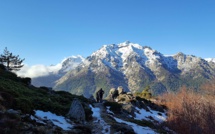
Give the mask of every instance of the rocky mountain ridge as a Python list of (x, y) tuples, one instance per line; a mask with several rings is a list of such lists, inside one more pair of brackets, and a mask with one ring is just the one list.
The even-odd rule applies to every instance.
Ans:
[(127, 41), (123, 43), (117, 44), (105, 45), (100, 49), (87, 58), (77, 67), (73, 70), (70, 71), (60, 79), (57, 82), (54, 88), (56, 90), (62, 90), (70, 92), (74, 94), (82, 94), (88, 97), (100, 88), (102, 87), (107, 91), (113, 87), (123, 86), (126, 91), (137, 92), (141, 92), (143, 88), (149, 85), (151, 88), (154, 95), (166, 92), (177, 91), (183, 84), (197, 90), (202, 83), (215, 77), (215, 63), (207, 61), (201, 58), (192, 55), (188, 55), (181, 53), (171, 56), (166, 56), (159, 52), (151, 48), (146, 46), (144, 47), (138, 44), (135, 44)]

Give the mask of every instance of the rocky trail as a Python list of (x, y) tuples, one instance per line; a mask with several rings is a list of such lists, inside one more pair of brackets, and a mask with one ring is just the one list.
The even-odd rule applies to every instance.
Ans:
[(92, 128), (92, 133), (95, 134), (102, 134), (106, 133), (109, 134), (110, 132), (110, 125), (103, 119), (106, 119), (108, 117), (108, 113), (107, 113), (106, 109), (102, 103), (96, 103), (92, 104), (94, 105), (94, 113), (93, 118), (94, 118), (92, 122), (93, 130)]
[(92, 129), (92, 134), (124, 134), (128, 133), (131, 134), (135, 134), (135, 133), (131, 126), (128, 125), (124, 123), (120, 123), (115, 120), (117, 119), (114, 119), (114, 113), (113, 113), (106, 108), (103, 103), (93, 103), (94, 107), (95, 108), (91, 107), (93, 111), (94, 112), (93, 117), (94, 118), (92, 124), (93, 128)]

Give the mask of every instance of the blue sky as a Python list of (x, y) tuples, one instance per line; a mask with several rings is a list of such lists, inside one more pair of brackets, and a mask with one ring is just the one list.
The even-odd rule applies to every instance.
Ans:
[(39, 64), (46, 64), (44, 65), (56, 64), (66, 57), (74, 55), (80, 55), (87, 57), (100, 48), (105, 44), (117, 44), (128, 40), (134, 43), (138, 43), (143, 46), (147, 45), (164, 54), (175, 54), (179, 52), (205, 58), (211, 57), (215, 58), (215, 0), (0, 0), (0, 52), (6, 47), (15, 54), (19, 54), (21, 58), (26, 58), (25, 63), (30, 65)]

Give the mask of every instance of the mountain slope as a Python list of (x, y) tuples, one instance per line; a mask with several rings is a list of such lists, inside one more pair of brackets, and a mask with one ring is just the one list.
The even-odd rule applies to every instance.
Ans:
[(117, 44), (105, 45), (100, 49), (92, 54), (91, 56), (87, 57), (85, 61), (76, 68), (70, 71), (58, 81), (54, 88), (56, 90), (65, 90), (74, 94), (82, 94), (88, 97), (101, 87), (106, 91), (105, 97), (111, 87), (117, 88), (118, 86), (122, 86), (126, 91), (137, 92), (142, 91), (147, 85), (151, 85), (154, 95), (169, 91), (175, 91), (183, 85), (185, 85), (193, 88), (197, 88), (205, 81), (209, 80), (215, 76), (215, 64), (211, 62), (208, 62), (203, 59), (191, 55), (186, 55), (182, 53), (177, 54), (172, 56), (166, 56), (149, 47), (144, 47), (138, 44), (127, 42)]
[[(78, 55), (79, 56), (72, 56), (65, 59), (60, 63), (59, 64), (60, 68), (57, 70), (53, 70), (55, 71), (50, 70), (50, 72), (48, 69), (48, 74), (46, 75), (35, 77), (32, 78), (32, 83), (33, 85), (38, 87), (40, 86), (53, 87), (55, 85), (55, 81), (57, 81), (59, 79), (69, 71), (73, 69), (79, 65), (84, 59), (82, 56)], [(52, 66), (48, 67), (48, 68), (52, 68), (50, 67)]]

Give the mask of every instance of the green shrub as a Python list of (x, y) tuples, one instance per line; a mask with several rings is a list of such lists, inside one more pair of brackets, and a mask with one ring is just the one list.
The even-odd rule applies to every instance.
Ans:
[(150, 86), (146, 86), (142, 92), (141, 93), (139, 92), (135, 93), (135, 95), (141, 97), (141, 98), (150, 99), (152, 98), (152, 94), (150, 90), (151, 90)]
[(20, 110), (24, 113), (32, 113), (34, 109), (32, 104), (31, 101), (27, 100), (29, 99), (24, 98), (20, 98), (18, 99), (19, 98), (15, 99), (15, 107), (14, 105), (15, 109)]
[(13, 105), (14, 101), (14, 98), (11, 94), (4, 92), (1, 91), (0, 94), (0, 102), (2, 106), (2, 108), (6, 107), (4, 108), (9, 108)]
[[(88, 99), (82, 96), (73, 95), (68, 92), (62, 91), (56, 91), (49, 89), (51, 88), (43, 87), (37, 88), (33, 86), (26, 85), (30, 82), (30, 78), (20, 78), (16, 76), (17, 75), (8, 71), (5, 71), (0, 68), (0, 96), (4, 99), (1, 101), (0, 108), (2, 109), (6, 108), (7, 109), (13, 109), (20, 110), (24, 113), (30, 113), (34, 110), (38, 110), (49, 111), (53, 113), (55, 113), (59, 115), (66, 115), (69, 111), (72, 101), (74, 98), (78, 98), (82, 103), (86, 103), (87, 106), (89, 103)], [(89, 108), (85, 107), (87, 120), (88, 119), (90, 119), (92, 115), (92, 111), (89, 110)], [(25, 83), (27, 84), (22, 84)]]
[(27, 77), (25, 78), (20, 78), (20, 82), (21, 82), (27, 86), (31, 85), (31, 78)]

